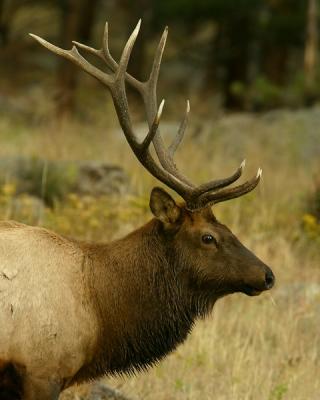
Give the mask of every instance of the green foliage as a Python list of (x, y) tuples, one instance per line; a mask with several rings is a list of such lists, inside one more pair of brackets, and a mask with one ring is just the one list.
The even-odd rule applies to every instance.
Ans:
[(251, 90), (252, 102), (258, 104), (264, 108), (275, 108), (281, 104), (283, 90), (282, 92), (281, 88), (274, 84), (264, 77), (258, 77), (253, 83)]
[(234, 81), (231, 85), (230, 89), (234, 97), (241, 99), (245, 108), (258, 111), (267, 110), (284, 107), (291, 107), (293, 108), (302, 107), (315, 99), (320, 98), (320, 76), (316, 77), (315, 85), (309, 90), (306, 89), (305, 75), (300, 72), (293, 76), (285, 86), (273, 82), (264, 75), (258, 76), (249, 84), (239, 81)]
[(278, 107), (283, 105), (283, 96), (284, 90), (280, 87), (269, 80), (264, 76), (260, 76), (253, 82), (248, 91), (249, 96), (248, 103), (253, 105), (253, 107), (260, 110), (263, 109), (270, 109)]
[(273, 83), (264, 76), (260, 76), (255, 79), (250, 85), (246, 85), (242, 82), (236, 81), (231, 84), (231, 92), (235, 98), (241, 99), (242, 103), (247, 105), (247, 107), (252, 109), (259, 110), (271, 109), (276, 108), (285, 104), (285, 91), (279, 86)]

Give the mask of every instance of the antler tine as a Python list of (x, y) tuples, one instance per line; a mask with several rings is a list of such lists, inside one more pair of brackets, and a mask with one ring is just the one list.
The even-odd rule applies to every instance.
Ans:
[(116, 80), (121, 79), (124, 83), (125, 81), (125, 76), (128, 64), (133, 47), (139, 32), (141, 24), (141, 19), (140, 19), (137, 24), (135, 28), (129, 38), (123, 50), (118, 67), (116, 71)]
[(169, 157), (173, 160), (173, 159), (175, 152), (180, 144), (182, 140), (187, 126), (189, 113), (190, 111), (190, 103), (188, 99), (187, 102), (185, 114), (182, 120), (177, 133), (168, 149), (168, 153)]
[(52, 52), (69, 60), (80, 67), (100, 81), (104, 84), (109, 87), (113, 84), (113, 80), (111, 76), (101, 71), (97, 68), (91, 64), (84, 58), (80, 54), (77, 50), (76, 46), (73, 46), (71, 50), (65, 50), (58, 47), (50, 43), (36, 35), (30, 33), (29, 35), (42, 45)]
[[(119, 63), (114, 73), (114, 85), (110, 88), (119, 121), (124, 133), (131, 147), (139, 160), (141, 161), (141, 151), (144, 146), (139, 144), (135, 135), (132, 129), (130, 117), (128, 101), (127, 99), (125, 83), (126, 79), (126, 72), (132, 50), (139, 32), (141, 24), (141, 18), (137, 24), (126, 43), (122, 52)], [(151, 125), (147, 137), (154, 136)]]
[(160, 40), (156, 51), (151, 71), (147, 82), (150, 91), (156, 91), (157, 84), (159, 75), (162, 58), (165, 47), (168, 34), (168, 27), (166, 26), (164, 30)]
[(256, 176), (244, 183), (238, 186), (231, 188), (212, 193), (205, 193), (197, 199), (197, 207), (201, 208), (200, 207), (204, 205), (211, 204), (216, 204), (220, 202), (228, 200), (239, 197), (253, 190), (258, 184), (261, 178), (262, 172), (261, 168), (259, 168)]
[(96, 56), (100, 58), (104, 61), (105, 61), (104, 54), (102, 50), (103, 49), (96, 49), (81, 43), (76, 41), (72, 41), (72, 42), (76, 47), (86, 51), (91, 54)]
[(148, 134), (147, 135), (141, 145), (141, 147), (142, 151), (146, 150), (150, 145), (153, 140), (155, 135), (157, 132), (161, 117), (165, 101), (164, 99), (163, 99), (160, 104), (157, 114), (151, 127)]
[[(155, 53), (153, 64), (148, 80), (144, 84), (142, 94), (147, 116), (149, 127), (151, 126), (157, 110), (157, 86), (162, 58), (168, 34), (168, 26), (164, 30)], [(163, 168), (168, 171), (178, 179), (191, 188), (195, 187), (176, 167), (165, 146), (165, 145), (158, 129), (154, 137), (153, 143), (157, 156)]]
[(226, 178), (215, 180), (210, 181), (201, 185), (197, 187), (194, 191), (195, 196), (200, 196), (205, 193), (208, 192), (215, 191), (231, 184), (240, 178), (241, 176), (247, 160), (243, 160), (237, 170), (230, 176)]
[[(79, 48), (89, 53), (98, 57), (104, 61), (109, 69), (114, 73), (118, 68), (118, 63), (114, 59), (111, 54), (109, 50), (108, 43), (108, 22), (105, 23), (105, 29), (102, 41), (102, 45), (101, 49), (96, 49), (76, 41), (72, 41), (73, 44)], [(142, 88), (143, 84), (127, 72), (126, 73), (126, 79), (131, 86), (132, 86), (142, 94)]]
[(110, 52), (109, 47), (109, 35), (108, 22), (106, 22), (105, 25), (103, 37), (102, 42), (102, 50), (104, 54), (105, 58), (109, 63), (111, 68), (112, 68), (115, 70), (117, 67), (117, 63), (113, 58)]

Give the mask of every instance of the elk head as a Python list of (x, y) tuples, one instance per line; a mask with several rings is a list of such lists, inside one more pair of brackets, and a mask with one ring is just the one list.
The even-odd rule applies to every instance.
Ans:
[[(233, 174), (225, 178), (207, 182), (197, 186), (179, 171), (174, 161), (174, 154), (182, 139), (187, 125), (190, 105), (188, 100), (186, 109), (176, 136), (167, 149), (159, 132), (159, 125), (164, 105), (163, 99), (158, 108), (156, 92), (160, 66), (168, 32), (167, 27), (164, 31), (156, 51), (150, 75), (148, 81), (139, 81), (127, 72), (129, 58), (140, 28), (140, 20), (125, 46), (118, 64), (110, 54), (108, 43), (108, 24), (106, 24), (101, 49), (95, 49), (74, 41), (72, 50), (64, 50), (53, 45), (38, 36), (31, 34), (33, 38), (52, 52), (69, 60), (94, 77), (107, 87), (111, 93), (121, 127), (132, 150), (142, 165), (157, 179), (180, 195), (184, 200), (183, 205), (177, 204), (169, 194), (160, 188), (154, 188), (151, 193), (150, 208), (158, 222), (158, 234), (166, 242), (167, 252), (174, 262), (184, 266), (190, 272), (193, 287), (203, 292), (214, 292), (217, 297), (230, 293), (239, 291), (253, 296), (273, 286), (274, 276), (271, 269), (240, 243), (227, 227), (218, 222), (211, 210), (211, 205), (241, 196), (253, 190), (259, 182), (261, 175), (261, 168), (253, 178), (240, 185), (227, 188), (243, 174), (244, 161)], [(138, 140), (132, 126), (126, 92), (127, 83), (140, 94), (145, 108), (149, 130), (143, 141)], [(79, 53), (78, 49), (100, 58), (112, 73), (106, 73), (91, 64)], [(154, 147), (158, 162), (154, 158), (150, 150), (151, 142)]]
[(272, 287), (274, 283), (274, 277), (272, 271), (239, 241), (226, 226), (217, 221), (209, 205), (196, 210), (191, 210), (185, 206), (179, 206), (167, 192), (160, 188), (154, 188), (151, 194), (150, 207), (153, 213), (160, 221), (163, 235), (170, 238), (168, 246), (171, 251), (172, 258), (178, 260), (178, 264), (184, 266), (191, 274), (192, 287), (196, 288), (198, 292), (207, 292), (210, 298), (210, 293), (216, 298), (234, 292), (243, 292), (249, 295), (256, 295), (263, 291)]

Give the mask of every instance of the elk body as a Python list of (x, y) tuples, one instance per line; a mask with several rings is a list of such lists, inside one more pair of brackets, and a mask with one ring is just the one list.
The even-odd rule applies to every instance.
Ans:
[[(150, 198), (150, 206), (154, 219), (122, 239), (109, 243), (88, 243), (66, 238), (42, 228), (28, 226), (15, 222), (1, 222), (0, 227), (0, 399), (56, 400), (63, 389), (75, 383), (96, 378), (104, 374), (127, 373), (144, 369), (152, 365), (174, 349), (185, 340), (197, 318), (205, 316), (220, 297), (236, 292), (255, 295), (274, 286), (273, 272), (237, 239), (226, 226), (217, 221), (211, 209), (212, 204), (240, 196), (252, 190), (259, 182), (261, 171), (252, 179), (238, 186), (225, 188), (241, 176), (243, 163), (232, 176), (196, 186), (179, 172), (173, 160), (173, 155), (183, 136), (189, 111), (189, 103), (177, 135), (170, 147), (165, 148), (158, 129), (163, 103), (157, 110), (156, 88), (161, 59), (167, 34), (165, 29), (158, 48), (150, 77), (147, 82), (139, 82), (126, 72), (129, 56), (139, 30), (140, 22), (126, 44), (119, 64), (112, 58), (108, 49), (108, 31), (106, 26), (101, 51), (76, 43), (71, 51), (62, 50), (35, 36), (36, 40), (55, 53), (72, 61), (106, 85), (111, 92), (120, 123), (129, 144), (142, 165), (159, 180), (182, 196), (184, 202), (178, 204), (163, 188), (153, 188)], [(150, 130), (141, 144), (137, 140), (130, 121), (125, 88), (126, 81), (140, 93), (145, 105)], [(76, 47), (101, 57), (113, 73), (107, 74), (87, 62), (78, 52)], [(152, 142), (158, 158), (156, 163), (149, 149)]]

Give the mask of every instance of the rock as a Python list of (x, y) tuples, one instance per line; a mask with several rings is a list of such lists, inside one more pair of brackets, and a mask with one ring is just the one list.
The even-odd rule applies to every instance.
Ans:
[(101, 382), (96, 382), (91, 384), (87, 384), (81, 387), (76, 386), (68, 389), (61, 394), (61, 400), (132, 400), (127, 397), (123, 395), (117, 390), (111, 388), (107, 385)]
[(100, 162), (83, 162), (79, 164), (77, 178), (75, 186), (77, 192), (81, 194), (102, 195), (109, 195), (116, 194), (121, 195), (128, 191), (129, 183), (129, 179), (127, 175), (121, 167)]
[(52, 205), (54, 200), (63, 198), (67, 193), (75, 193), (95, 196), (106, 195), (122, 195), (129, 191), (130, 181), (128, 176), (124, 170), (119, 166), (97, 161), (48, 161), (37, 158), (17, 157), (0, 159), (0, 183), (13, 182), (16, 184), (16, 194), (26, 193), (44, 200), (46, 204)]
[(90, 393), (88, 398), (85, 400), (130, 400), (129, 398), (124, 396), (117, 390), (111, 388), (105, 384), (98, 382), (93, 385)]

